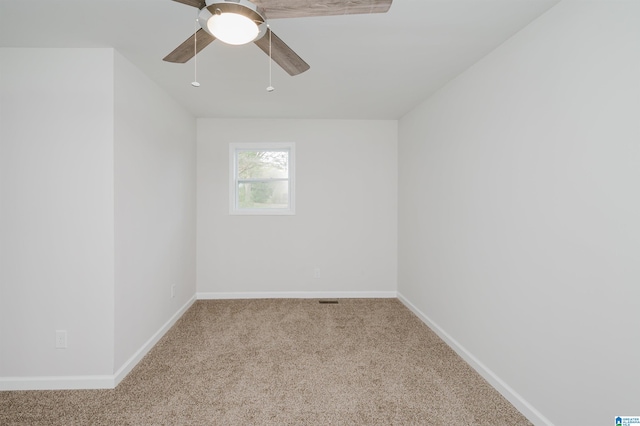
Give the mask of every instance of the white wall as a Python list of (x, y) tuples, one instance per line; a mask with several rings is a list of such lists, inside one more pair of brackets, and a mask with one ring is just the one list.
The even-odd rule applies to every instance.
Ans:
[(640, 199), (637, 192), (640, 173), (640, 1), (601, 2), (563, 1), (403, 118), (399, 126), (399, 293), (468, 358), (505, 392), (539, 425), (547, 421), (557, 425), (612, 425), (614, 416), (638, 414), (640, 389), (640, 321), (636, 304), (640, 297)]
[[(192, 302), (195, 296), (195, 160), (196, 120), (113, 49), (0, 49), (0, 389), (19, 389), (112, 387), (124, 377)], [(68, 349), (55, 349), (54, 337), (57, 329), (68, 331)], [(175, 285), (175, 296), (171, 298), (171, 285)]]
[[(132, 367), (136, 362), (130, 358), (142, 355), (138, 352), (161, 329), (195, 297), (195, 169), (196, 120), (126, 59), (116, 52), (115, 57), (115, 332), (115, 370)], [(171, 298), (171, 287), (175, 284), (175, 296)]]
[[(394, 295), (396, 290), (397, 208), (397, 121), (380, 121), (217, 119), (198, 119), (198, 191), (197, 291), (200, 297), (257, 297), (345, 295)], [(229, 146), (230, 142), (296, 142), (296, 216), (229, 216)], [(314, 278), (315, 267), (320, 268), (320, 278)]]
[[(27, 378), (112, 374), (113, 366), (113, 261), (113, 51), (108, 49), (10, 49), (0, 49), (0, 255), (0, 378), (20, 377)], [(56, 329), (68, 330), (68, 346), (66, 350), (55, 350), (54, 339)]]

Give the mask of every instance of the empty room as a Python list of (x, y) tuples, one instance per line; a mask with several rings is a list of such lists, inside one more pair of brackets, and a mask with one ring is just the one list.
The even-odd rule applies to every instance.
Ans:
[(166, 424), (171, 425), (625, 425), (640, 424), (640, 94), (640, 1), (632, 0), (55, 0), (38, 3), (0, 0), (0, 425)]

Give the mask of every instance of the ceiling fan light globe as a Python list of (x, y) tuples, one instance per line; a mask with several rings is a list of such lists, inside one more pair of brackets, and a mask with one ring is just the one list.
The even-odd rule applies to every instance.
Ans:
[(236, 13), (223, 13), (212, 15), (207, 22), (207, 26), (210, 33), (223, 42), (232, 45), (241, 45), (246, 44), (255, 40), (259, 33), (259, 27), (254, 21), (247, 17)]

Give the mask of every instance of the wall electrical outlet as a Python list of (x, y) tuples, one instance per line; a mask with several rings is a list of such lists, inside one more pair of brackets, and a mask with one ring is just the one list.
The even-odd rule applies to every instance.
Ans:
[(174, 298), (175, 296), (175, 289), (176, 285), (174, 284), (175, 285), (171, 285), (171, 298)]
[(67, 331), (65, 330), (56, 330), (55, 335), (55, 347), (58, 349), (66, 349), (67, 347)]
[(319, 267), (315, 267), (313, 273), (313, 278), (315, 279), (319, 279), (320, 277), (320, 269)]

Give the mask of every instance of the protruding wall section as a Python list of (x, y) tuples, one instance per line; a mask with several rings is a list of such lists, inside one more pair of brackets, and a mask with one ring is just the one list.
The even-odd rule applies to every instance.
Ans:
[(115, 370), (132, 363), (130, 359), (166, 321), (195, 296), (195, 270), (196, 218), (195, 214), (196, 166), (196, 120), (126, 59), (116, 52), (115, 57), (115, 304)]
[[(40, 380), (45, 388), (51, 377), (69, 377), (73, 386), (94, 385), (113, 372), (114, 273), (113, 268), (113, 51), (109, 49), (0, 49), (0, 284), (2, 291), (0, 302), (0, 377)], [(68, 342), (66, 350), (56, 349), (56, 330), (67, 330)]]
[[(109, 388), (147, 351), (195, 296), (195, 120), (113, 49), (4, 49), (0, 49), (0, 389)], [(176, 284), (175, 297), (170, 297), (170, 283)], [(62, 335), (66, 336), (66, 349), (62, 343)]]

